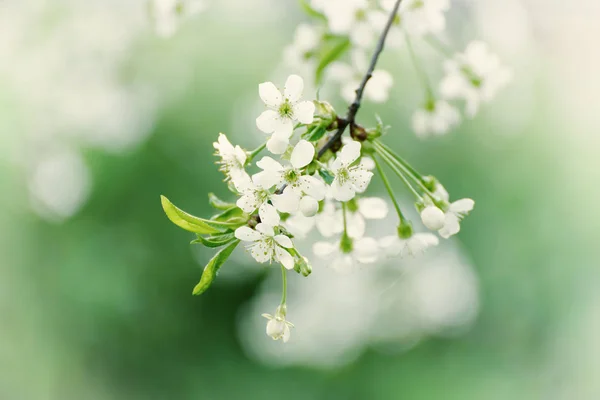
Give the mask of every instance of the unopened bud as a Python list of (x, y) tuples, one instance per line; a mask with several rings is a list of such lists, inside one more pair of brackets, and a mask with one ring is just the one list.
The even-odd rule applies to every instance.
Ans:
[(445, 223), (445, 216), (444, 212), (437, 207), (432, 205), (425, 207), (421, 213), (421, 218), (423, 223), (428, 229), (436, 231), (442, 229)]

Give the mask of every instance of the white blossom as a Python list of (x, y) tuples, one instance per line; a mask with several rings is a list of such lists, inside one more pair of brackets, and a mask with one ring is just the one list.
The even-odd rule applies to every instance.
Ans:
[(313, 245), (313, 251), (315, 255), (330, 262), (330, 266), (334, 269), (341, 272), (349, 272), (355, 267), (364, 264), (370, 264), (374, 263), (378, 260), (380, 249), (376, 240), (369, 237), (363, 237), (362, 239), (352, 240), (352, 248), (345, 251), (340, 242), (331, 243), (329, 242), (318, 242)]
[[(365, 197), (359, 199), (351, 205), (348, 205), (346, 211), (346, 226), (348, 236), (352, 238), (360, 238), (364, 236), (366, 228), (366, 220), (377, 220), (385, 218), (388, 212), (387, 204), (383, 199), (375, 197)], [(343, 210), (338, 208), (330, 201), (325, 202), (322, 212), (316, 216), (316, 222), (319, 232), (325, 237), (330, 237), (343, 231)]]
[(501, 64), (498, 56), (490, 52), (486, 43), (480, 41), (473, 41), (467, 47), (464, 53), (456, 54), (453, 59), (444, 62), (445, 76), (440, 84), (440, 93), (447, 99), (463, 99), (466, 103), (466, 114), (471, 118), (475, 116), (482, 104), (490, 101), (500, 89), (504, 87), (511, 79), (511, 71)]
[(348, 201), (352, 199), (357, 192), (361, 193), (365, 191), (373, 175), (373, 173), (364, 169), (359, 165), (352, 165), (357, 161), (360, 156), (361, 148), (360, 142), (354, 141), (343, 147), (332, 164), (331, 168), (334, 175), (334, 179), (331, 186), (332, 194), (333, 198), (339, 201)]
[(441, 209), (434, 205), (429, 205), (423, 209), (420, 214), (422, 222), (428, 229), (436, 231), (442, 229), (445, 223), (445, 214)]
[(429, 107), (425, 107), (418, 110), (413, 114), (412, 123), (415, 133), (420, 137), (427, 137), (431, 135), (442, 135), (446, 133), (454, 126), (460, 122), (460, 114), (457, 109), (444, 100), (436, 102)]
[(153, 0), (152, 9), (155, 20), (156, 30), (157, 34), (163, 37), (169, 37), (174, 34), (180, 21), (185, 18), (196, 14), (202, 11), (206, 8), (206, 2), (203, 0)]
[(430, 247), (437, 246), (439, 243), (439, 239), (434, 234), (428, 233), (417, 233), (405, 239), (400, 238), (398, 235), (393, 235), (382, 238), (380, 243), (387, 256), (394, 257), (399, 256), (403, 257), (410, 256), (416, 256), (425, 252)]
[[(331, 64), (328, 69), (328, 75), (331, 81), (338, 82), (341, 86), (341, 96), (348, 102), (352, 102), (356, 96), (355, 92), (368, 68), (368, 61), (366, 55), (361, 50), (354, 50), (351, 55), (352, 64), (348, 64), (337, 61)], [(384, 103), (389, 97), (389, 92), (393, 84), (393, 77), (389, 72), (380, 69), (376, 69), (364, 90), (364, 97), (369, 100), (375, 103)]]
[(275, 227), (279, 226), (280, 220), (279, 215), (274, 207), (268, 204), (263, 204), (259, 210), (259, 214), (261, 222), (257, 224), (255, 229), (245, 226), (239, 227), (235, 232), (235, 237), (243, 241), (252, 242), (247, 248), (254, 259), (260, 263), (276, 261), (280, 263), (287, 269), (294, 269), (294, 260), (292, 256), (286, 249), (293, 248), (293, 243), (289, 237), (281, 234), (275, 234)]
[[(445, 29), (446, 25), (444, 13), (450, 8), (450, 0), (404, 0), (401, 4), (399, 9), (400, 23), (401, 28), (411, 35), (416, 36), (422, 36), (428, 34), (436, 34), (441, 32)], [(386, 11), (391, 12), (397, 0), (382, 0), (381, 5)]]
[(287, 46), (284, 50), (284, 60), (287, 66), (301, 70), (308, 69), (304, 67), (312, 66), (313, 62), (309, 61), (310, 56), (316, 49), (319, 44), (322, 34), (315, 26), (307, 24), (300, 24), (296, 29), (293, 43)]
[(283, 154), (286, 150), (289, 143), (289, 139), (293, 132), (295, 123), (309, 124), (313, 122), (315, 109), (315, 104), (311, 101), (300, 101), (304, 87), (304, 81), (299, 75), (290, 75), (287, 80), (282, 94), (271, 81), (259, 84), (259, 94), (262, 100), (268, 108), (256, 120), (256, 124), (259, 129), (265, 133), (272, 135), (267, 143), (267, 147), (270, 152), (274, 154)]
[(446, 239), (453, 235), (457, 234), (460, 230), (460, 222), (474, 207), (474, 200), (466, 198), (451, 203), (448, 210), (445, 214), (445, 220), (444, 225), (438, 232), (440, 236)]
[(295, 327), (292, 323), (286, 320), (286, 316), (285, 305), (281, 305), (277, 308), (274, 316), (266, 313), (261, 315), (269, 320), (266, 327), (266, 334), (274, 340), (281, 340), (285, 343), (289, 340), (291, 332), (290, 331), (290, 327)]
[(316, 214), (315, 203), (318, 210), (318, 201), (322, 200), (325, 196), (325, 186), (323, 182), (317, 178), (309, 175), (304, 174), (304, 168), (312, 162), (315, 154), (315, 148), (309, 141), (301, 140), (296, 145), (291, 153), (290, 166), (284, 166), (270, 157), (264, 156), (256, 165), (263, 170), (253, 176), (253, 180), (265, 189), (275, 186), (287, 185), (282, 194), (286, 196), (275, 195), (272, 199), (275, 206), (282, 212), (295, 212), (301, 205), (305, 215), (310, 216)]
[(291, 233), (295, 237), (300, 239), (304, 239), (313, 229), (315, 227), (316, 217), (306, 217), (301, 213), (297, 213), (288, 217), (283, 224), (287, 231)]
[(222, 158), (218, 163), (220, 166), (219, 170), (223, 172), (226, 176), (226, 180), (231, 180), (235, 187), (240, 186), (249, 180), (249, 177), (244, 168), (247, 160), (247, 153), (238, 145), (234, 146), (230, 143), (225, 134), (220, 133), (217, 142), (212, 143), (217, 155)]
[[(252, 213), (263, 205), (270, 201), (281, 207), (290, 204), (293, 209), (295, 202), (297, 209), (297, 198), (294, 194), (285, 191), (280, 195), (276, 195), (271, 192), (269, 188), (265, 188), (257, 183), (254, 179), (249, 179), (245, 180), (239, 180), (235, 182), (237, 190), (241, 193), (241, 197), (237, 200), (236, 205), (247, 213)], [(279, 211), (284, 212), (287, 208), (282, 209), (278, 208)], [(277, 202), (273, 201), (276, 196), (277, 198)]]

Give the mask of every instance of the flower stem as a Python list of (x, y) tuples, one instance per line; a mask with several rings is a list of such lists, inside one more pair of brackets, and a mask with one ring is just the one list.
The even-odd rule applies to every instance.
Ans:
[(421, 196), (411, 184), (408, 180), (404, 174), (407, 171), (402, 172), (399, 167), (394, 161), (391, 157), (384, 152), (376, 148), (377, 152), (381, 157), (396, 174), (413, 194), (419, 202), (422, 198)]
[(423, 179), (421, 174), (415, 169), (405, 160), (401, 156), (395, 152), (387, 145), (380, 141), (375, 141), (374, 144), (379, 147), (384, 151), (391, 157), (398, 161), (410, 174), (414, 179), (423, 183)]
[(427, 100), (426, 100), (428, 107), (431, 103), (435, 102), (435, 98), (433, 90), (428, 77), (414, 51), (411, 40), (409, 35), (405, 31), (405, 38), (410, 57), (413, 65), (415, 69), (423, 87), (425, 89), (426, 93)]
[(405, 225), (404, 224), (406, 220), (402, 212), (392, 189), (389, 181), (379, 162), (376, 157), (373, 157), (376, 167), (379, 173), (391, 199), (398, 215), (401, 225)]
[(347, 236), (347, 217), (346, 212), (347, 207), (345, 202), (342, 202), (343, 221), (343, 232), (344, 236)]
[(255, 149), (249, 153), (247, 161), (247, 163), (251, 162), (256, 156), (264, 150), (266, 146), (266, 142), (265, 142)]
[(283, 265), (281, 266), (282, 274), (282, 287), (283, 285), (282, 293), (281, 306), (286, 305), (287, 295), (287, 272)]

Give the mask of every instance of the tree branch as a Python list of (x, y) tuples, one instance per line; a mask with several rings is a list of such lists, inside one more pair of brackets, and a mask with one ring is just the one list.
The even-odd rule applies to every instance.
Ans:
[(402, 0), (397, 0), (392, 11), (389, 16), (387, 23), (380, 37), (373, 55), (368, 69), (356, 91), (356, 97), (349, 107), (346, 117), (338, 121), (338, 129), (320, 149), (317, 154), (317, 159), (319, 158), (339, 140), (348, 126), (350, 126), (350, 130), (355, 124), (355, 119), (359, 109), (360, 109), (362, 99), (366, 85), (371, 78), (379, 58), (384, 48), (385, 42), (395, 18)]

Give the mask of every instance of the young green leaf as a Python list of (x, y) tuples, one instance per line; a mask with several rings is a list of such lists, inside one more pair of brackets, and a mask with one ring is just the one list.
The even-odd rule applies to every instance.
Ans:
[(308, 1), (304, 0), (300, 0), (300, 5), (303, 10), (308, 16), (326, 21), (327, 21), (327, 18), (321, 13), (316, 10), (310, 5)]
[(223, 246), (230, 243), (235, 240), (235, 236), (233, 232), (232, 233), (228, 233), (216, 236), (210, 236), (206, 238), (198, 234), (197, 239), (191, 242), (193, 244), (202, 244), (207, 247), (211, 248), (215, 248)]
[(312, 130), (310, 134), (306, 138), (307, 142), (308, 141), (314, 142), (319, 140), (324, 136), (327, 131), (325, 126), (319, 126), (315, 128), (317, 129)]
[(318, 173), (324, 180), (328, 185), (331, 185), (334, 179), (334, 175), (333, 177), (329, 172), (322, 169), (319, 169)]
[(176, 225), (185, 230), (196, 233), (203, 234), (212, 234), (219, 233), (222, 231), (215, 226), (211, 226), (207, 221), (189, 214), (178, 208), (164, 196), (161, 196), (161, 203), (164, 211), (169, 219)]
[(333, 62), (339, 59), (351, 46), (349, 38), (345, 37), (337, 37), (339, 38), (332, 39), (333, 45), (321, 58), (318, 65), (316, 69), (315, 78), (317, 85), (321, 82), (325, 69)]
[(226, 202), (217, 197), (214, 193), (210, 193), (208, 194), (209, 200), (209, 204), (214, 208), (220, 210), (226, 210), (236, 206), (235, 205), (235, 204)]
[(210, 286), (215, 279), (219, 270), (225, 262), (229, 257), (240, 241), (236, 239), (236, 240), (218, 252), (209, 262), (206, 266), (199, 282), (193, 289), (193, 295), (200, 295), (206, 291)]
[(247, 222), (250, 217), (245, 213), (238, 207), (234, 205), (234, 206), (217, 215), (213, 216), (210, 220), (215, 221), (233, 223), (238, 223), (243, 224)]

